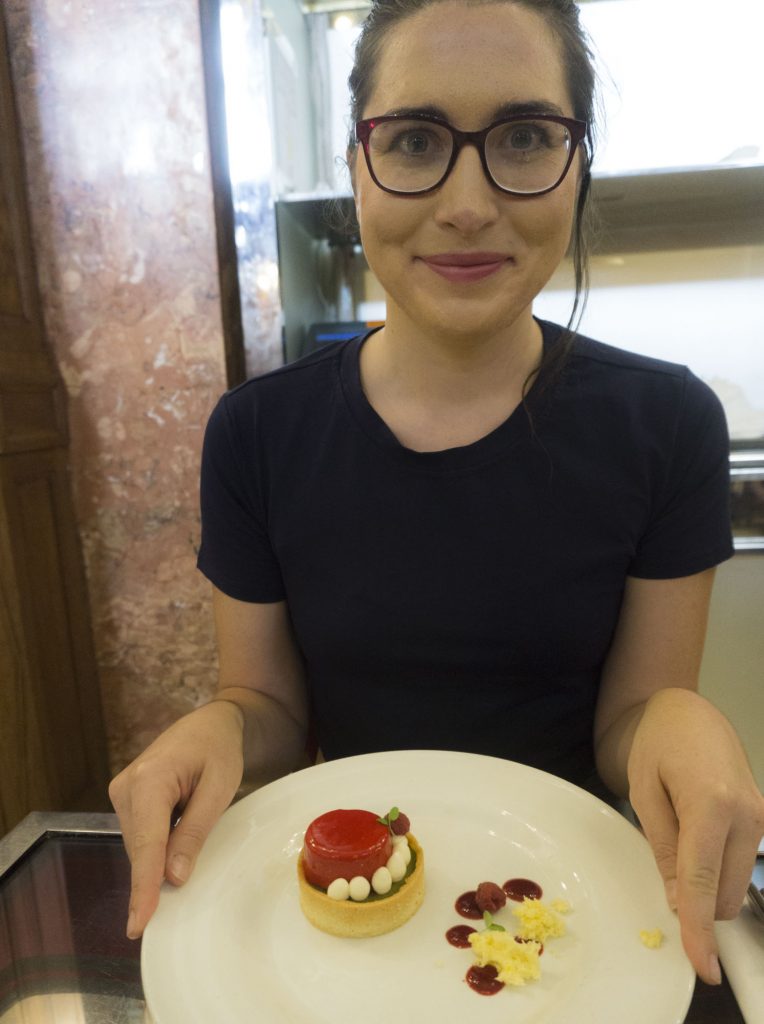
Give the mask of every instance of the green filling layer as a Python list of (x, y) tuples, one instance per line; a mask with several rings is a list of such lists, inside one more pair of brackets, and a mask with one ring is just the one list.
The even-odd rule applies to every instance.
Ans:
[[(373, 889), (365, 900), (356, 902), (364, 902), (364, 903), (383, 900), (388, 898), (398, 892), (413, 872), (416, 866), (417, 854), (411, 846), (411, 858), (406, 870), (404, 877), (398, 882), (393, 882), (391, 889), (383, 895), (375, 893)], [(316, 886), (312, 887), (325, 894), (327, 889)]]

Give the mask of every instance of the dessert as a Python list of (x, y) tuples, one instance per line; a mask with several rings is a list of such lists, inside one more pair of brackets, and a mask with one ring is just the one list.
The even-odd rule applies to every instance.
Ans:
[(421, 904), (424, 893), (424, 860), (421, 848), (409, 829), (409, 819), (394, 807), (384, 819), (367, 810), (340, 809), (327, 812), (310, 823), (297, 864), (300, 904), (307, 919), (316, 927), (333, 935), (347, 937), (370, 937), (394, 930), (411, 918)]

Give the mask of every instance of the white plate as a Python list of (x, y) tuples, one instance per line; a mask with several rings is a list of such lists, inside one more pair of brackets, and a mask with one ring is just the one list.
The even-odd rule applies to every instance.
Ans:
[[(647, 843), (630, 823), (593, 796), (552, 776), (512, 762), (467, 754), (435, 751), (404, 751), (366, 755), (318, 765), (277, 781), (233, 805), (214, 827), (188, 884), (178, 889), (165, 885), (142, 945), (142, 974), (147, 1003), (157, 1024), (354, 1024), (390, 1024), (394, 1021), (497, 1022), (562, 1024), (681, 1024), (691, 999), (695, 976), (681, 946), (678, 923), (666, 904), (663, 887)], [(426, 857), (426, 896), (420, 911), (400, 929), (372, 939), (338, 939), (314, 929), (300, 912), (295, 866), (306, 826), (319, 814), (338, 807), (357, 807), (385, 813), (395, 804), (408, 814)], [(540, 981), (489, 996), (478, 995), (464, 982), (472, 952), (451, 947), (444, 937), (449, 926), (464, 922), (452, 908), (457, 896), (486, 879), (501, 883), (512, 877), (527, 877), (542, 885), (545, 901), (560, 896), (571, 902), (566, 935), (546, 944)], [(650, 951), (640, 942), (639, 930), (661, 928), (665, 936), (662, 948)], [(512, 922), (509, 904), (496, 918)]]

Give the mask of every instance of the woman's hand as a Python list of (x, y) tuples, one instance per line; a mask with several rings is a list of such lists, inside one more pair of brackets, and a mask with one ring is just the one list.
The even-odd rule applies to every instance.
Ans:
[(698, 975), (708, 983), (721, 981), (713, 920), (735, 918), (743, 903), (764, 828), (764, 798), (758, 790), (739, 739), (726, 718), (710, 703), (691, 690), (670, 688), (658, 691), (649, 698), (635, 730), (628, 762), (630, 800), (653, 850), (671, 904), (678, 911), (683, 945)]
[[(119, 818), (133, 870), (127, 934), (132, 938), (140, 937), (157, 904), (163, 879), (180, 886), (188, 877), (209, 831), (235, 796), (245, 771), (248, 781), (260, 785), (300, 766), (305, 757), (308, 711), (301, 657), (294, 639), (285, 601), (259, 604), (235, 600), (213, 587), (213, 604), (218, 641), (219, 681), (216, 699), (173, 724), (150, 747), (112, 781), (109, 794)], [(173, 829), (171, 818), (180, 811), (182, 816)]]
[[(176, 722), (113, 780), (109, 789), (110, 798), (117, 813), (132, 867), (131, 891), (127, 933), (129, 938), (139, 938), (157, 905), (162, 880), (180, 885), (189, 877), (201, 848), (212, 827), (234, 797), (242, 779), (244, 717), (240, 707), (228, 700), (215, 700)], [(180, 810), (182, 816), (175, 827), (171, 828), (171, 817)]]

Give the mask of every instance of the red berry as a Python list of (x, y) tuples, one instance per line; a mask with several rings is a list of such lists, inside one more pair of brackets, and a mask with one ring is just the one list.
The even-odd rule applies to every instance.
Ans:
[(390, 829), (393, 835), (406, 835), (410, 830), (410, 821), (407, 815), (401, 812), (400, 812), (395, 820), (392, 821), (390, 825)]
[(492, 882), (481, 882), (476, 891), (476, 902), (481, 912), (487, 911), (493, 914), (505, 906), (507, 897), (503, 890), (496, 884)]

